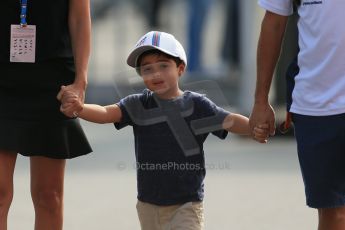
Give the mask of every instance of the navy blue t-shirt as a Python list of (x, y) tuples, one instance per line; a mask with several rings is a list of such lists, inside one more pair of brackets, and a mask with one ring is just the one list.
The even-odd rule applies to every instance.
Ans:
[(115, 124), (116, 129), (120, 129), (129, 125), (133, 127), (133, 131), (135, 140), (135, 148), (137, 171), (137, 178), (138, 200), (158, 205), (170, 205), (179, 204), (192, 201), (201, 201), (204, 196), (205, 161), (204, 156), (203, 144), (210, 132), (223, 140), (227, 135), (227, 131), (222, 128), (222, 124), (225, 118), (229, 113), (216, 105), (205, 96), (194, 92), (186, 91), (180, 96), (171, 100), (163, 100), (156, 97), (154, 93), (148, 90), (144, 90), (142, 94), (136, 94), (125, 97), (118, 104), (122, 112), (122, 118), (120, 122)]

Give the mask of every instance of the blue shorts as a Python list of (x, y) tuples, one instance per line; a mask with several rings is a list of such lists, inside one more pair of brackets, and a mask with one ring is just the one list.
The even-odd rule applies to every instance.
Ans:
[(298, 150), (298, 155), (305, 187), (306, 199), (307, 205), (313, 208), (327, 208), (345, 206), (345, 114), (326, 116), (309, 116), (293, 114), (293, 119)]

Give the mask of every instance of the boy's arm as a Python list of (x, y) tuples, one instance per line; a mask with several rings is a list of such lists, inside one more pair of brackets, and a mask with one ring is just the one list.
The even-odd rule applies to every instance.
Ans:
[[(249, 125), (249, 119), (246, 117), (242, 115), (234, 113), (230, 113), (224, 120), (223, 125), (222, 125), (224, 129), (230, 132), (241, 135), (250, 135), (251, 133), (251, 129)], [(261, 143), (267, 143), (267, 139), (269, 135), (269, 133), (268, 124), (260, 124), (255, 127), (252, 134), (255, 140)]]
[(230, 113), (224, 120), (222, 125), (224, 129), (228, 131), (236, 134), (245, 135), (250, 135), (251, 130), (250, 129), (249, 123), (249, 119), (246, 117), (242, 115), (234, 113)]
[(105, 123), (111, 123), (120, 122), (122, 115), (122, 114), (121, 110), (119, 106), (115, 104), (112, 105), (102, 106), (94, 104), (84, 104), (83, 108), (79, 113), (78, 117), (79, 117), (85, 120), (92, 122), (104, 124)]
[(60, 99), (62, 104), (59, 111), (63, 112), (67, 117), (71, 110), (75, 110), (79, 117), (83, 119), (91, 122), (100, 123), (111, 123), (120, 122), (122, 116), (122, 112), (119, 106), (115, 104), (104, 106), (93, 104), (84, 104), (80, 101), (78, 96), (74, 92), (68, 91), (64, 91)]

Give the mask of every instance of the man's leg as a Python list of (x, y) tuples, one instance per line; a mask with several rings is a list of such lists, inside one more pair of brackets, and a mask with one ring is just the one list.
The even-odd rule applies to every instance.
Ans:
[(318, 209), (319, 219), (319, 230), (345, 230), (345, 169), (344, 165), (345, 159), (345, 114), (320, 117), (299, 115), (293, 114), (293, 119), (295, 126), (295, 134), (297, 141), (299, 159), (305, 187), (307, 206)]
[(345, 207), (340, 207), (338, 208), (332, 208), (318, 209), (319, 217), (319, 226), (318, 230), (344, 230), (345, 228)]

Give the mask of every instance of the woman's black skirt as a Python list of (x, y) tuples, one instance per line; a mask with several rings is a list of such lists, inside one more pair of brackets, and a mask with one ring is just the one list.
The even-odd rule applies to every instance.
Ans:
[(42, 156), (59, 159), (67, 159), (76, 157), (90, 153), (92, 150), (83, 131), (78, 119), (69, 118), (63, 115), (60, 111), (60, 103), (56, 97), (60, 89), (61, 85), (67, 85), (73, 83), (75, 75), (73, 60), (69, 59), (55, 59), (34, 64), (24, 63), (0, 63), (0, 151), (10, 151), (17, 152), (25, 156)]

